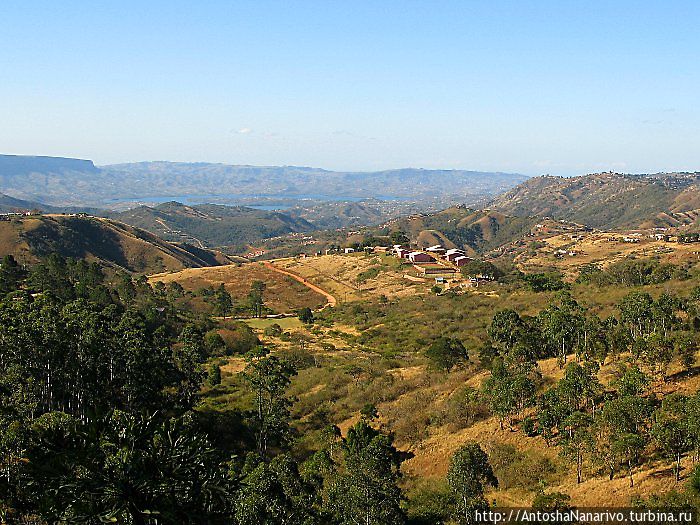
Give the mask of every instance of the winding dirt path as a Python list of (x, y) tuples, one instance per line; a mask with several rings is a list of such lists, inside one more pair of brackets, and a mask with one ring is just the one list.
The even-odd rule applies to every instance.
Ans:
[(320, 309), (328, 307), (335, 307), (337, 304), (337, 299), (328, 292), (317, 286), (311, 283), (304, 278), (287, 270), (283, 270), (275, 266), (269, 261), (263, 261), (263, 264), (269, 269), (290, 277), (301, 283), (308, 288), (324, 296), (328, 303)]

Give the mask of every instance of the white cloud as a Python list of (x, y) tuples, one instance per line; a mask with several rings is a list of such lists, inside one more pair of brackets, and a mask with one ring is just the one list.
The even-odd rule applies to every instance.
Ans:
[(252, 133), (254, 131), (250, 128), (246, 127), (238, 130), (236, 133), (245, 135), (248, 134)]

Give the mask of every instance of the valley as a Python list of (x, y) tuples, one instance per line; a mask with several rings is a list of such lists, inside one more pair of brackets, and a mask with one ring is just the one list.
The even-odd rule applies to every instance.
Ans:
[[(615, 210), (616, 201), (599, 201), (585, 188), (572, 193), (559, 187), (583, 182), (555, 180), (554, 203), (568, 195), (570, 211), (549, 204), (551, 180), (530, 180), (494, 201), (499, 206), (482, 210), (463, 205), (411, 213), (372, 224), (322, 229), (299, 213), (207, 204), (193, 205), (170, 202), (97, 216), (88, 213), (21, 211), (22, 201), (8, 200), (0, 222), (0, 249), (20, 264), (3, 309), (21, 299), (30, 311), (44, 301), (58, 301), (60, 316), (83, 304), (125, 317), (119, 326), (141, 311), (144, 328), (162, 326), (152, 337), (169, 337), (173, 367), (189, 367), (192, 384), (176, 374), (164, 378), (163, 399), (176, 404), (182, 395), (216, 447), (248, 460), (232, 460), (242, 479), (252, 454), (289, 457), (305, 473), (305, 489), (332, 499), (332, 480), (347, 468), (344, 448), (358, 430), (384, 436), (399, 453), (392, 482), (401, 493), (400, 507), (413, 524), (446, 521), (456, 508), (449, 479), (457, 453), (475, 442), (486, 455), (499, 485), (484, 488), (483, 498), (500, 506), (531, 506), (538, 498), (551, 497), (572, 506), (623, 506), (652, 501), (696, 501), (696, 432), (693, 420), (699, 388), (700, 241), (694, 231), (688, 184), (678, 187), (668, 180), (634, 182), (632, 192), (682, 192), (684, 225), (670, 226), (658, 206), (649, 220), (638, 220), (649, 209)], [(267, 453), (257, 442), (267, 425), (254, 408), (260, 392), (249, 374), (270, 374), (254, 381), (282, 381), (266, 394), (279, 419)], [(664, 425), (680, 425), (685, 439), (674, 457)], [(352, 217), (364, 203), (324, 204), (329, 225), (335, 208)], [(541, 204), (524, 204), (535, 185)], [(599, 207), (614, 208), (615, 218), (598, 217)], [(329, 461), (330, 474), (315, 464), (320, 456)], [(191, 347), (199, 357), (182, 357)], [(583, 184), (598, 184), (597, 174)], [(448, 502), (436, 510), (433, 501)], [(321, 498), (311, 508), (324, 508)]]

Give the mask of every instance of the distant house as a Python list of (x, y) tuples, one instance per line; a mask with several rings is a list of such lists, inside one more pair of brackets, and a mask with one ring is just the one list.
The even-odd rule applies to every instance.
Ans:
[(345, 248), (344, 251), (345, 254), (355, 253), (355, 249), (353, 248)]
[(446, 249), (440, 245), (436, 245), (429, 247), (424, 251), (435, 254), (440, 255), (444, 254), (446, 251)]
[(408, 258), (412, 263), (425, 262), (430, 262), (434, 260), (429, 254), (422, 252), (416, 251), (408, 254)]
[(622, 240), (627, 243), (638, 243), (640, 242), (640, 238), (639, 237), (625, 236)]
[(472, 260), (472, 258), (465, 256), (457, 256), (453, 261), (453, 262), (456, 266), (460, 267), (465, 265)]
[(408, 250), (403, 248), (399, 248), (395, 250), (396, 256), (399, 258), (407, 258), (410, 253), (412, 253)]
[(389, 248), (385, 246), (375, 246), (373, 249), (374, 253), (387, 253), (389, 250)]
[(425, 266), (413, 265), (423, 277), (431, 276), (429, 277), (437, 277), (452, 278), (457, 272), (457, 270), (453, 268), (440, 265), (431, 265)]
[(447, 261), (453, 262), (456, 258), (461, 257), (465, 257), (466, 253), (462, 250), (456, 249), (451, 249), (446, 251), (444, 256)]

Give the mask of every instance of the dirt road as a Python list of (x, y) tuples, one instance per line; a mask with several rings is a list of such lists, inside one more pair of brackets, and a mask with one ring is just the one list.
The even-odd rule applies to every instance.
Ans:
[(328, 303), (323, 308), (330, 306), (331, 307), (335, 307), (337, 303), (337, 299), (332, 295), (326, 291), (308, 281), (302, 277), (291, 272), (279, 268), (275, 266), (269, 261), (264, 261), (264, 265), (271, 270), (272, 270), (290, 277), (296, 280), (312, 290), (326, 297)]

